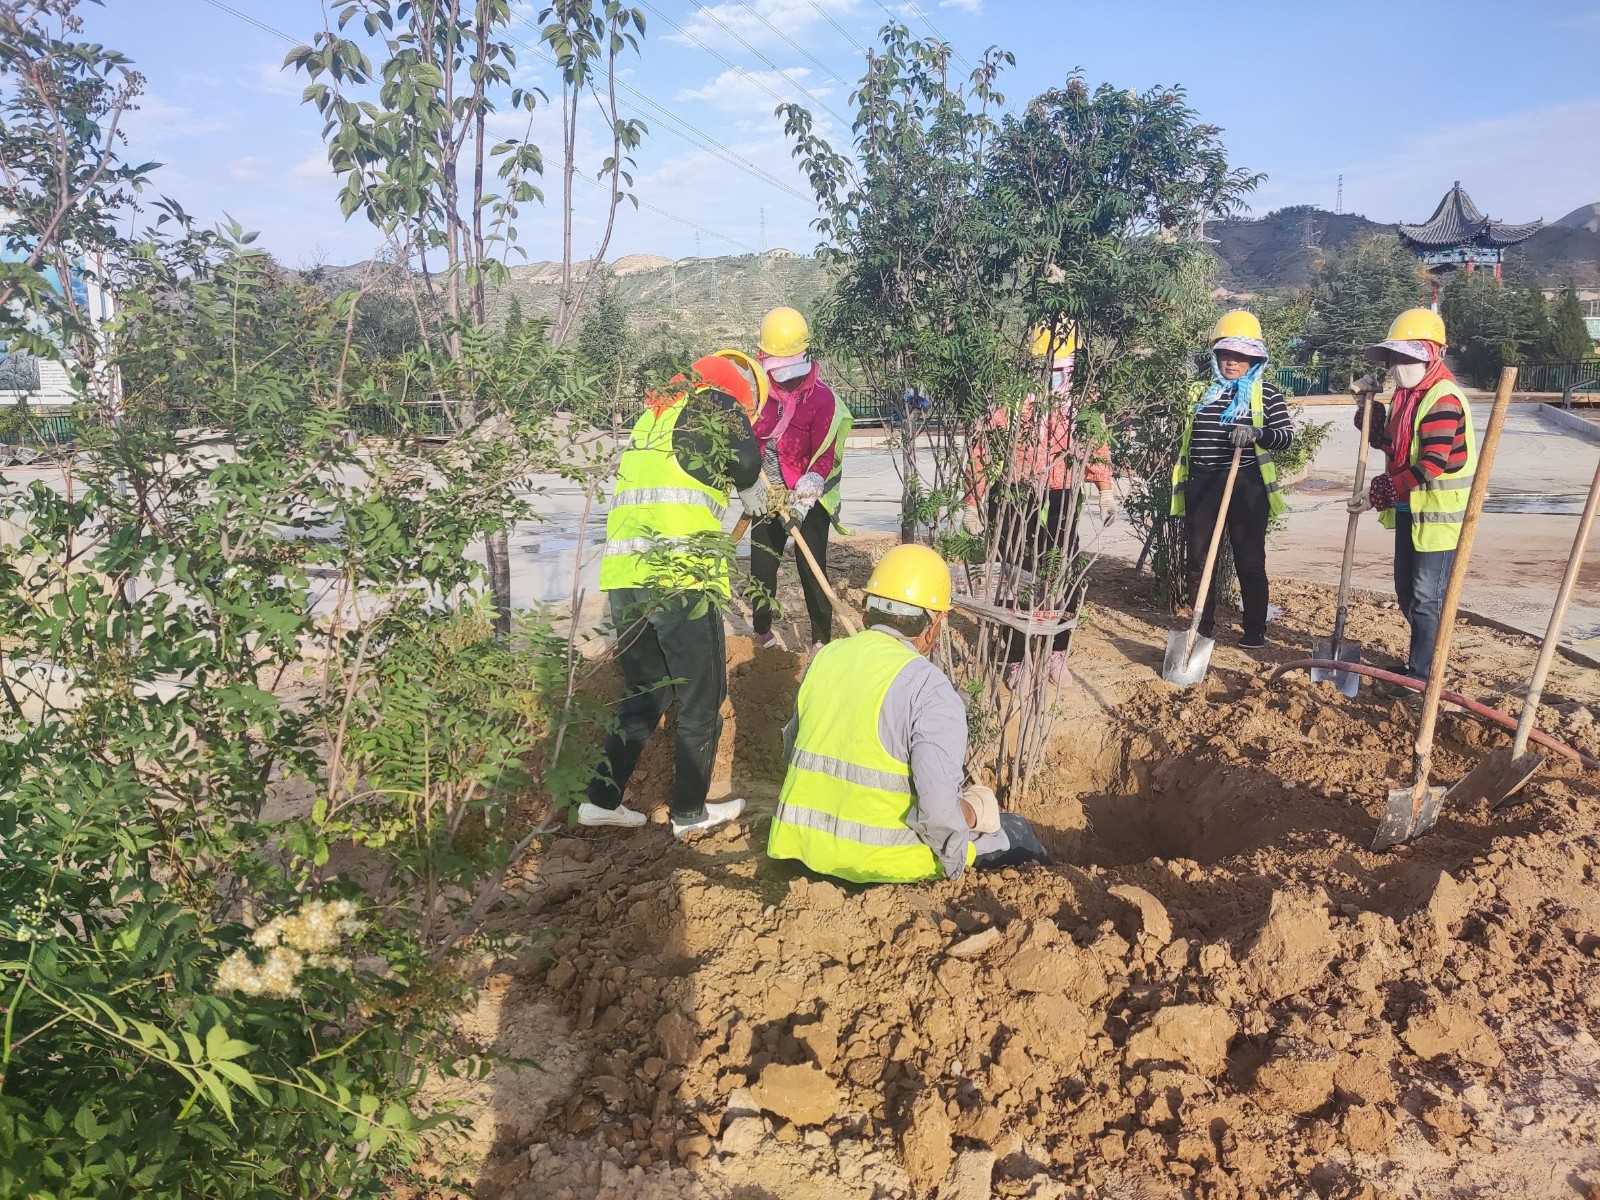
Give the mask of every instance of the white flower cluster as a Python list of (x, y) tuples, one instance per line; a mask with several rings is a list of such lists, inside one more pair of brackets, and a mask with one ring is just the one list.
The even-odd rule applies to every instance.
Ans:
[(11, 915), (9, 922), (0, 921), (0, 938), (18, 942), (45, 941), (52, 936), (51, 922), (45, 919), (50, 910), (50, 898), (43, 887), (35, 889), (35, 903), (18, 905)]
[(356, 905), (348, 900), (307, 902), (296, 914), (280, 914), (254, 932), (251, 943), (264, 954), (259, 963), (246, 949), (237, 950), (223, 962), (217, 973), (216, 991), (281, 999), (296, 998), (302, 993), (297, 979), (302, 971), (313, 968), (349, 971), (350, 959), (334, 954), (342, 939), (358, 936), (364, 925), (356, 916)]

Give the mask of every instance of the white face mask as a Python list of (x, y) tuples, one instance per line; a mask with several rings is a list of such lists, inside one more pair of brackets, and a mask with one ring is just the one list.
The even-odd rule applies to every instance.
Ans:
[(769, 374), (773, 382), (782, 383), (802, 378), (810, 372), (812, 366), (808, 361), (770, 369)]
[(1428, 364), (1416, 362), (1397, 362), (1389, 368), (1397, 386), (1404, 388), (1414, 388), (1421, 382), (1428, 368)]

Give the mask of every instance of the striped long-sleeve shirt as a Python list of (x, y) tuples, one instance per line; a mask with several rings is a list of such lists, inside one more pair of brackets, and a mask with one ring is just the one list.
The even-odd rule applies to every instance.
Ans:
[[(1191, 435), (1189, 456), (1190, 470), (1203, 472), (1224, 471), (1230, 467), (1234, 448), (1227, 429), (1219, 420), (1230, 402), (1232, 388), (1196, 414)], [(1288, 449), (1293, 439), (1293, 425), (1282, 391), (1270, 383), (1263, 383), (1262, 394), (1264, 425), (1258, 447), (1270, 453)], [(1241, 468), (1257, 463), (1256, 448), (1246, 448), (1241, 459)]]
[[(1458, 398), (1447, 394), (1438, 398), (1421, 424), (1418, 434), (1420, 442), (1415, 463), (1391, 463), (1387, 474), (1397, 501), (1404, 503), (1411, 490), (1447, 471), (1459, 470), (1466, 461), (1466, 414)], [(1386, 426), (1372, 429), (1370, 441), (1374, 447), (1392, 453), (1414, 419), (1414, 407), (1402, 404), (1392, 406)]]

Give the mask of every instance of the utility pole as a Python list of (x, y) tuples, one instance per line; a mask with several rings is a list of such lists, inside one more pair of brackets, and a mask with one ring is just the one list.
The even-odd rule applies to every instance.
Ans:
[(760, 237), (759, 244), (762, 255), (765, 255), (767, 248), (765, 217), (765, 209), (763, 207), (759, 209), (760, 223)]
[(1343, 207), (1342, 201), (1343, 191), (1343, 178), (1341, 173), (1338, 177), (1338, 182), (1336, 200), (1336, 214), (1342, 215)]

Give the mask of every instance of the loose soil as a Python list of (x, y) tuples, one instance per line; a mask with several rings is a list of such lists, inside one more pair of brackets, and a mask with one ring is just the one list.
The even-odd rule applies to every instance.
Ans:
[[(1180, 692), (1156, 678), (1170, 619), (1147, 606), (1147, 581), (1114, 564), (1098, 571), (1042, 782), (1020, 805), (1060, 861), (921, 887), (846, 888), (767, 861), (761, 853), (782, 773), (781, 730), (791, 711), (802, 659), (786, 651), (756, 651), (732, 621), (729, 711), (713, 792), (750, 798), (749, 820), (680, 845), (663, 829), (556, 836), (516, 892), (515, 924), (545, 933), (539, 950), (501, 968), (476, 1019), (496, 1023), (501, 1046), (544, 1066), (500, 1066), (475, 1096), (482, 1161), (467, 1182), (478, 1197), (932, 1198), (1585, 1196), (1600, 1178), (1600, 788), (1573, 765), (1554, 758), (1519, 798), (1497, 810), (1447, 807), (1431, 836), (1383, 855), (1368, 850), (1388, 789), (1408, 777), (1417, 708), (1366, 689), (1352, 702), (1296, 673), (1269, 687), (1271, 666), (1301, 656), (1333, 623), (1330, 591), (1278, 582), (1274, 648), (1249, 656), (1225, 633), (1204, 683)], [(1453, 686), (1510, 711), (1536, 651), (1531, 640), (1466, 620), (1457, 634)], [(1594, 754), (1597, 672), (1557, 661), (1540, 725)], [(1442, 717), (1435, 776), (1450, 783), (1510, 735), (1453, 712)], [(1404, 625), (1391, 600), (1358, 597), (1350, 623), (1368, 662), (1393, 666), (1403, 652)], [(661, 811), (670, 777), (670, 737), (663, 730), (644, 759), (630, 801)], [(833, 551), (840, 572), (857, 588), (880, 545), (860, 538)], [(792, 574), (781, 594), (804, 620)]]

